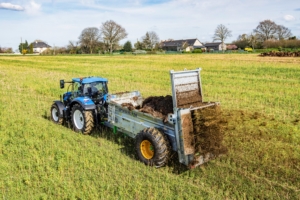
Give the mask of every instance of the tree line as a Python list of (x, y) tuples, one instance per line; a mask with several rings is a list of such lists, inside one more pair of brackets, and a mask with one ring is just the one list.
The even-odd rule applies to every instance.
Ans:
[(239, 35), (237, 39), (231, 43), (235, 44), (238, 47), (242, 49), (249, 47), (260, 49), (267, 48), (278, 48), (282, 47), (291, 48), (299, 48), (300, 44), (299, 40), (297, 40), (296, 36), (293, 36), (290, 30), (286, 27), (282, 25), (279, 25), (274, 22), (270, 20), (266, 20), (259, 22), (258, 26), (249, 34), (243, 34)]
[[(145, 35), (133, 45), (130, 41), (126, 41), (124, 45), (120, 45), (119, 42), (127, 37), (128, 34), (124, 27), (112, 20), (105, 21), (107, 22), (102, 23), (100, 27), (90, 27), (83, 29), (79, 36), (77, 41), (69, 41), (67, 47), (53, 47), (44, 53), (55, 54), (65, 53), (74, 54), (83, 54), (106, 53), (111, 53), (116, 50), (131, 52), (133, 49), (140, 50), (146, 50), (151, 51), (160, 49), (160, 40), (158, 34), (153, 31), (147, 31)], [(250, 47), (254, 49), (286, 47), (289, 48), (300, 48), (300, 43), (287, 27), (277, 24), (270, 20), (266, 20), (259, 22), (258, 26), (249, 34), (244, 33), (238, 36), (236, 40), (232, 41), (232, 45), (228, 48), (234, 47), (243, 49)], [(226, 39), (232, 36), (232, 31), (222, 24), (219, 24), (215, 30), (212, 40), (224, 43)], [(19, 50), (22, 53), (32, 53), (33, 51), (32, 44), (29, 46), (26, 40), (25, 43), (20, 43)]]
[(13, 53), (13, 52), (12, 48), (2, 47), (0, 45), (0, 53)]
[(116, 50), (120, 50), (130, 52), (134, 49), (145, 49), (152, 50), (158, 48), (159, 38), (157, 34), (152, 31), (146, 32), (145, 36), (141, 36), (141, 41), (137, 41), (134, 45), (134, 48), (130, 41), (125, 42), (123, 46), (118, 43), (122, 40), (126, 38), (128, 34), (124, 28), (112, 20), (110, 20), (103, 23), (99, 28), (95, 27), (90, 27), (83, 29), (79, 36), (77, 41), (69, 41), (67, 47), (54, 47), (46, 52), (43, 53), (48, 54), (46, 53), (54, 54), (66, 53), (75, 54), (84, 54), (107, 53), (111, 53)]

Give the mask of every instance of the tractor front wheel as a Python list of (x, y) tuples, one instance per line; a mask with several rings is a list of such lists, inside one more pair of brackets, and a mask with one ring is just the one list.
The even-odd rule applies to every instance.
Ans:
[(55, 123), (56, 124), (62, 125), (63, 123), (63, 117), (60, 117), (59, 115), (59, 111), (58, 106), (54, 103), (51, 107), (50, 111), (51, 117), (51, 121)]
[(164, 166), (167, 162), (169, 158), (170, 150), (170, 145), (168, 140), (165, 135), (158, 130), (159, 129), (151, 128), (145, 128), (144, 130), (139, 133), (136, 137), (136, 150), (139, 160), (148, 165), (159, 167)]
[(92, 111), (86, 111), (79, 105), (77, 104), (72, 107), (72, 109), (71, 114), (73, 127), (75, 132), (80, 132), (84, 134), (90, 134), (93, 129), (94, 125), (94, 120), (93, 116)]

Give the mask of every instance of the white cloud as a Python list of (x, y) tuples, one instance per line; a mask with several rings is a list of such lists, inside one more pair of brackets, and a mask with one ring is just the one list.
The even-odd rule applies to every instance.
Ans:
[(81, 0), (81, 2), (80, 0), (81, 4), (86, 5), (91, 5), (95, 4), (95, 1), (93, 0)]
[(29, 5), (26, 5), (25, 8), (26, 12), (31, 15), (35, 15), (39, 14), (39, 13), (41, 6), (41, 5), (34, 2), (35, 1), (30, 1)]
[(284, 18), (286, 21), (291, 21), (296, 20), (294, 19), (296, 18), (291, 15), (285, 15)]
[(23, 7), (19, 5), (15, 5), (10, 3), (0, 3), (0, 8), (5, 9), (13, 10), (18, 11), (22, 11), (25, 9)]

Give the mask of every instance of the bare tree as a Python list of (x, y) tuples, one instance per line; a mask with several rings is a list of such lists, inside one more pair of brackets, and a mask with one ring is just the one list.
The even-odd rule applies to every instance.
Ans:
[(241, 34), (243, 35), (239, 35), (237, 39), (239, 41), (247, 41), (249, 36), (246, 34)]
[(150, 49), (153, 50), (153, 49), (158, 42), (159, 44), (159, 38), (156, 32), (152, 31), (148, 32), (146, 32), (145, 36), (142, 37), (143, 45), (144, 45), (146, 49)]
[(221, 24), (219, 25), (218, 25), (216, 29), (213, 37), (213, 41), (221, 41), (222, 45), (222, 49), (224, 52), (223, 46), (224, 48), (224, 42), (227, 38), (232, 36), (231, 31), (226, 27), (222, 24)]
[(279, 40), (289, 39), (292, 35), (291, 31), (286, 27), (282, 26), (283, 25), (278, 25), (277, 28), (277, 36)]
[(67, 48), (70, 54), (76, 54), (78, 51), (78, 47), (79, 49), (78, 44), (79, 46), (79, 41), (69, 41), (69, 45), (68, 43)]
[(113, 46), (118, 44), (119, 41), (127, 37), (127, 33), (125, 29), (121, 26), (112, 20), (110, 20), (103, 23), (102, 22), (102, 26), (100, 28), (100, 32), (102, 33), (104, 42), (109, 46), (110, 53), (112, 53), (113, 49)]
[(254, 29), (254, 33), (256, 33), (258, 37), (262, 42), (271, 39), (275, 39), (276, 37), (277, 29), (278, 27), (276, 23), (270, 20), (265, 20), (261, 22), (260, 22), (258, 26)]
[(90, 53), (91, 54), (92, 54), (94, 49), (96, 48), (100, 41), (100, 36), (99, 29), (95, 27), (89, 27), (91, 28), (86, 28), (84, 29), (79, 37), (79, 42), (83, 48), (88, 48)]
[(254, 50), (255, 47), (258, 42), (258, 35), (254, 33), (251, 33), (248, 37), (248, 39), (249, 43), (253, 50)]
[(238, 47), (238, 48), (242, 49), (246, 48), (249, 44), (249, 37), (248, 35), (244, 33), (244, 34), (238, 36), (237, 38), (238, 39), (232, 42), (232, 43)]

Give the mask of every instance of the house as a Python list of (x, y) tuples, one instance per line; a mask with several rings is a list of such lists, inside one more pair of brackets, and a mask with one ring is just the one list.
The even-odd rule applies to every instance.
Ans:
[(215, 43), (207, 43), (204, 45), (207, 49), (209, 51), (213, 50), (214, 51), (219, 51), (226, 50), (227, 48), (226, 44), (225, 44), (221, 42), (217, 42)]
[(206, 49), (204, 45), (197, 39), (183, 39), (181, 40), (169, 40), (161, 41), (160, 46), (163, 50), (168, 51), (191, 51), (195, 49)]
[(40, 40), (37, 40), (31, 43), (33, 46), (33, 53), (41, 53), (49, 48), (51, 48), (51, 46)]
[(227, 50), (236, 50), (239, 48), (234, 44), (227, 44), (226, 47)]

